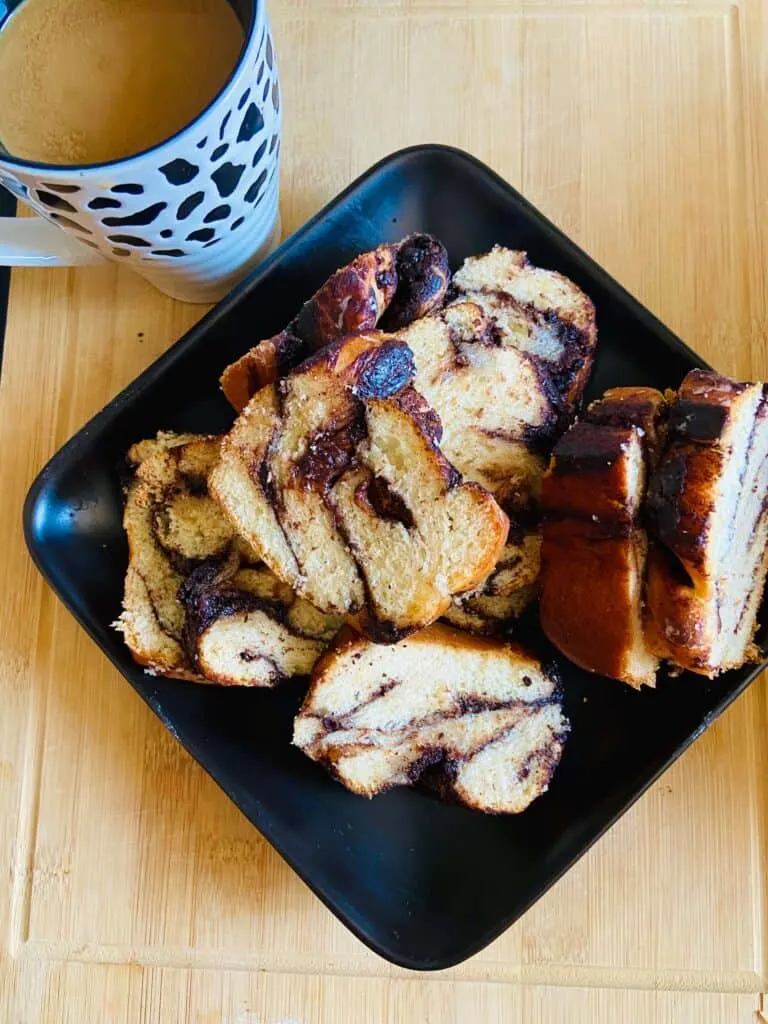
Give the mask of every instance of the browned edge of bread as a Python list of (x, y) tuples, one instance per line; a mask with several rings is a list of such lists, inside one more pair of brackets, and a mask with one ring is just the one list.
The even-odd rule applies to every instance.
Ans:
[(640, 518), (649, 465), (656, 457), (665, 433), (666, 404), (660, 392), (645, 388), (613, 389), (589, 408), (586, 419), (574, 425), (557, 444), (542, 489), (543, 535), (540, 614), (543, 630), (559, 650), (582, 668), (637, 686), (654, 686), (658, 661), (647, 646), (643, 621), (645, 565), (649, 543)]
[(286, 328), (273, 337), (260, 342), (223, 371), (220, 383), (227, 398), (239, 413), (258, 390), (283, 376), (313, 353), (344, 336), (376, 328), (383, 316), (387, 316), (385, 330), (394, 330), (425, 314), (442, 302), (450, 276), (446, 251), (443, 245), (429, 235), (414, 234), (397, 243), (380, 245), (376, 249), (359, 255), (349, 264), (337, 270), (309, 300)]

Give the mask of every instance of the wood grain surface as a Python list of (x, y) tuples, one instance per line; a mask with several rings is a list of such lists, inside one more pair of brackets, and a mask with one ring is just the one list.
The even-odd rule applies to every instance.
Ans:
[[(759, 680), (561, 882), (489, 949), (447, 973), (422, 977), (392, 967), (369, 952), (330, 915), (179, 746), (47, 590), (27, 556), (21, 533), (21, 503), (34, 474), (66, 439), (204, 312), (166, 299), (126, 271), (109, 268), (13, 272), (0, 402), (0, 546), (4, 586), (0, 617), (0, 878), (0, 1022), (192, 1022), (196, 1024), (367, 1024), (595, 1022), (731, 1024), (758, 1020), (766, 981), (766, 684)], [(768, 11), (765, 0), (571, 3), (453, 0), (440, 3), (274, 2), (270, 3), (284, 86), (285, 126), (282, 214), (287, 231), (298, 226), (378, 157), (407, 144), (430, 141), (456, 144), (474, 153), (508, 179), (717, 368), (740, 377), (768, 377), (768, 127)]]

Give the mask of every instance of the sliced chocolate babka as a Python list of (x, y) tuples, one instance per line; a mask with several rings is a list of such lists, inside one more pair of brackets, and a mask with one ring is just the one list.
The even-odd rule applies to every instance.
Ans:
[(476, 483), (466, 483), (440, 450), (440, 420), (413, 386), (413, 354), (402, 340), (380, 333), (371, 332), (344, 339), (324, 349), (275, 385), (262, 389), (250, 402), (221, 446), (221, 460), (210, 477), (211, 488), (235, 527), (279, 577), (319, 609), (354, 620), (362, 631), (384, 643), (432, 622), (449, 607), (452, 595), (476, 587), (494, 567), (507, 536), (508, 520), (489, 493)]
[(443, 422), (442, 451), (465, 477), (487, 487), (510, 518), (510, 534), (498, 564), (476, 592), (455, 598), (445, 617), (457, 626), (490, 633), (517, 617), (536, 594), (533, 586), (539, 571), (539, 537), (535, 511), (546, 452), (557, 435), (560, 421), (556, 394), (534, 358), (516, 349), (499, 346), (493, 323), (475, 303), (459, 303), (417, 321), (397, 334), (412, 349), (416, 368), (415, 387), (430, 403)]
[(644, 388), (617, 388), (589, 407), (586, 418), (572, 427), (556, 445), (542, 488), (542, 561), (540, 611), (542, 627), (556, 647), (572, 661), (590, 671), (625, 681), (633, 686), (654, 685), (659, 658), (646, 641), (644, 626), (644, 583), (649, 541), (641, 519), (649, 471), (664, 439), (665, 401), (660, 392)]
[(397, 786), (411, 786), (426, 779), (445, 796), (478, 810), (493, 813), (519, 813), (547, 789), (570, 728), (561, 708), (555, 673), (520, 647), (473, 636), (436, 624), (393, 646), (372, 644), (349, 630), (344, 631), (316, 665), (306, 699), (295, 720), (293, 742), (352, 792), (370, 797)]
[(446, 251), (441, 243), (426, 234), (410, 235), (399, 243), (382, 245), (359, 256), (348, 265), (336, 271), (306, 303), (287, 327), (274, 337), (262, 341), (225, 369), (221, 378), (221, 387), (230, 402), (239, 413), (257, 391), (287, 373), (303, 360), (326, 345), (347, 335), (376, 328), (384, 315), (386, 329), (394, 330), (442, 305), (450, 276)]
[(444, 428), (442, 449), (467, 479), (476, 480), (491, 491), (510, 518), (510, 536), (497, 568), (475, 592), (457, 597), (445, 617), (455, 625), (486, 633), (502, 632), (536, 596), (540, 546), (538, 503), (541, 479), (553, 443), (568, 424), (590, 374), (597, 338), (593, 304), (574, 284), (560, 275), (534, 267), (523, 253), (496, 247), (486, 255), (468, 258), (453, 279), (450, 305), (398, 332), (414, 351), (417, 370), (415, 385), (440, 415)]
[(226, 566), (204, 564), (193, 571), (182, 586), (179, 596), (185, 610), (184, 646), (192, 664), (206, 679), (227, 685), (270, 686), (291, 677), (308, 675), (319, 656), (341, 626), (341, 620), (324, 615), (300, 598), (263, 566), (240, 568), (233, 572)]
[(662, 544), (648, 565), (648, 639), (659, 656), (678, 666), (710, 677), (760, 657), (753, 643), (757, 616), (768, 567), (768, 403), (765, 384), (737, 383), (710, 371), (693, 370), (685, 378), (670, 411), (670, 442), (651, 481), (648, 498), (649, 524)]
[(123, 611), (117, 624), (135, 660), (157, 674), (186, 679), (255, 686), (271, 685), (294, 674), (307, 674), (341, 622), (315, 611), (263, 567), (247, 543), (236, 537), (230, 523), (207, 491), (207, 477), (218, 457), (220, 438), (189, 435), (162, 434), (133, 446), (127, 457), (136, 470), (127, 491), (124, 518), (130, 554), (125, 586)]
[(498, 330), (500, 343), (506, 347), (514, 347), (535, 357), (547, 372), (566, 406), (573, 409), (580, 400), (590, 375), (597, 342), (597, 330), (593, 303), (574, 283), (561, 274), (535, 266), (528, 260), (526, 253), (495, 246), (488, 254), (468, 258), (453, 278), (452, 294), (460, 300), (475, 302), (490, 316)]

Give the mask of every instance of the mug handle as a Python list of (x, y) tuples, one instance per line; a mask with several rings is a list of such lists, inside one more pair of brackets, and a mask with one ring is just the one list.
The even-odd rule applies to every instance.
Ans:
[(64, 231), (39, 217), (26, 218), (0, 217), (0, 266), (44, 267), (92, 265), (106, 263), (97, 251), (83, 245)]

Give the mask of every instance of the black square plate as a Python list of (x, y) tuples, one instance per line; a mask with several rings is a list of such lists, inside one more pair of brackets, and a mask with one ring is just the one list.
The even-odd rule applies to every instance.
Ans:
[(600, 342), (591, 395), (615, 385), (677, 386), (690, 367), (704, 365), (690, 350), (507, 184), (476, 160), (456, 150), (426, 145), (398, 153), (375, 166), (289, 240), (266, 263), (79, 432), (47, 465), (30, 490), (24, 512), (26, 539), (36, 564), (68, 608), (179, 740), (331, 910), (379, 955), (412, 969), (445, 969), (483, 948), (532, 904), (759, 673), (757, 667), (730, 673), (713, 682), (690, 676), (661, 681), (657, 690), (640, 693), (561, 663), (572, 733), (550, 791), (521, 816), (492, 817), (440, 803), (417, 792), (395, 791), (370, 801), (349, 794), (289, 744), (293, 715), (301, 698), (301, 686), (290, 685), (272, 692), (207, 687), (151, 677), (136, 666), (110, 624), (119, 614), (126, 550), (121, 524), (120, 472), (128, 445), (161, 429), (210, 432), (224, 430), (234, 418), (216, 383), (222, 368), (257, 340), (280, 330), (329, 274), (362, 251), (417, 230), (433, 233), (445, 242), (453, 265), (498, 243), (527, 251), (534, 263), (563, 272), (590, 294), (597, 308)]

